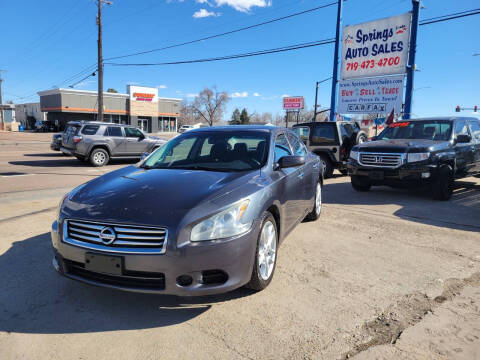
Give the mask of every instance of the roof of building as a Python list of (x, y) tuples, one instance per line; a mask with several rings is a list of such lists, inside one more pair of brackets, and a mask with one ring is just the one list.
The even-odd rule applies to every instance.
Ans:
[[(61, 93), (66, 94), (81, 95), (94, 96), (98, 96), (98, 91), (82, 90), (75, 89), (67, 88), (69, 89), (63, 88), (57, 88), (55, 89), (46, 90), (37, 92), (38, 95), (41, 96), (53, 95)], [(105, 91), (103, 94), (104, 97), (112, 97), (129, 98), (130, 95), (125, 93), (114, 93)], [(172, 101), (182, 101), (182, 99), (174, 98), (158, 97), (159, 100)]]

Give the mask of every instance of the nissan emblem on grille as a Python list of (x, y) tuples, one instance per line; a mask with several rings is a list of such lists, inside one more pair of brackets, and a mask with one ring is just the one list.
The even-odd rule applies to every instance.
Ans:
[(104, 227), (99, 234), (99, 236), (102, 241), (105, 245), (109, 245), (113, 243), (115, 241), (116, 237), (115, 231), (110, 227)]

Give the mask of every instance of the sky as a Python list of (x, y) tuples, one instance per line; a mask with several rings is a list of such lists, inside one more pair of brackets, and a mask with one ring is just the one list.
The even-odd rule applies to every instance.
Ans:
[[(0, 69), (8, 71), (3, 73), (3, 100), (18, 103), (40, 101), (35, 92), (56, 87), (66, 88), (82, 78), (68, 79), (90, 66), (94, 66), (97, 58), (96, 2), (92, 0), (30, 0), (16, 1), (0, 0), (2, 46), (0, 52)], [(249, 112), (282, 114), (282, 95), (304, 95), (308, 107), (313, 108), (316, 82), (332, 76), (334, 46), (328, 45), (282, 53), (218, 62), (147, 67), (125, 67), (105, 66), (104, 82), (105, 88), (114, 88), (120, 92), (126, 92), (126, 84), (159, 87), (159, 96), (191, 100), (205, 87), (216, 86), (218, 90), (229, 92), (231, 97), (225, 118), (229, 118), (233, 109), (246, 107)], [(105, 58), (158, 48), (215, 34), (254, 24), (333, 2), (328, 0), (114, 0), (113, 5), (103, 7), (103, 52)], [(413, 109), (414, 116), (436, 116), (455, 115), (455, 106), (472, 107), (480, 104), (478, 85), (480, 77), (480, 56), (472, 56), (480, 51), (478, 36), (480, 29), (480, 15), (420, 27), (418, 34)], [(141, 63), (187, 60), (235, 54), (331, 38), (335, 36), (336, 6), (331, 6), (320, 10), (257, 28), (198, 43), (123, 59), (115, 61)], [(351, 25), (411, 11), (411, 0), (347, 0), (343, 10), (343, 25)], [(478, 8), (478, 0), (424, 0), (419, 20), (457, 12)], [(329, 108), (331, 83), (327, 81), (319, 87), (319, 105)], [(97, 90), (96, 77), (91, 77), (75, 85), (76, 89)], [(472, 115), (466, 111), (461, 115)]]

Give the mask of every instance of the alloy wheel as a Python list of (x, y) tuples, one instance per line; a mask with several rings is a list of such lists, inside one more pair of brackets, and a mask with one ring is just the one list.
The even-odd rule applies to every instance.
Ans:
[(322, 189), (320, 183), (317, 183), (316, 193), (315, 204), (315, 211), (318, 217), (319, 213), (320, 214), (322, 206)]
[(103, 164), (105, 162), (106, 158), (104, 153), (102, 152), (96, 152), (94, 155), (94, 162), (97, 164)]
[(276, 259), (277, 239), (275, 225), (270, 221), (266, 221), (262, 229), (260, 240), (258, 248), (258, 262), (259, 272), (262, 279), (266, 281), (269, 279), (273, 272), (275, 264)]

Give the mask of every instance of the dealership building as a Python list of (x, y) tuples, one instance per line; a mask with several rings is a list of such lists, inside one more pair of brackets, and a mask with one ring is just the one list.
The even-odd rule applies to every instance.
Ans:
[[(158, 88), (144, 87), (129, 85), (125, 94), (104, 92), (103, 98), (104, 106), (104, 121), (109, 122), (133, 125), (148, 133), (165, 132), (177, 132), (180, 99), (158, 97)], [(67, 122), (82, 120), (93, 121), (97, 120), (98, 110), (98, 92), (61, 88), (37, 92), (40, 97), (40, 111), (47, 113), (46, 119), (56, 125), (60, 130), (64, 129)]]

